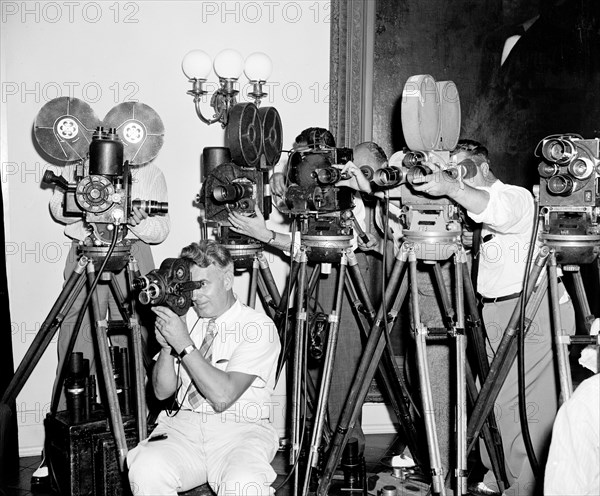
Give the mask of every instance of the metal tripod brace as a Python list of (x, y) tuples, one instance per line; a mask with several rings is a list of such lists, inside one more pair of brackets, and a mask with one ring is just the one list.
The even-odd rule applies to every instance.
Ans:
[[(3, 396), (1, 402), (9, 404), (15, 400), (86, 283), (86, 278), (90, 289), (96, 277), (95, 261), (82, 254), (76, 267), (67, 281), (31, 345), (23, 358)], [(120, 471), (124, 470), (128, 450), (114, 375), (112, 370), (110, 353), (107, 341), (108, 323), (105, 318), (100, 318), (100, 307), (96, 290), (90, 296), (91, 314), (95, 323), (94, 336), (98, 346), (100, 363), (103, 376), (111, 427), (117, 450)], [(147, 438), (147, 429), (146, 408), (144, 398), (144, 369), (142, 357), (142, 343), (140, 326), (133, 313), (129, 316), (124, 308), (124, 298), (111, 272), (110, 286), (123, 316), (128, 315), (128, 324), (131, 330), (135, 375), (135, 379), (138, 441)], [(136, 260), (131, 257), (128, 266), (128, 281), (132, 281), (138, 272)], [(80, 329), (74, 329), (69, 347), (72, 349), (76, 336)], [(61, 377), (68, 361), (66, 356), (64, 362), (59, 368)]]
[[(412, 321), (419, 357), (419, 374), (422, 386), (429, 452), (433, 465), (435, 491), (444, 493), (444, 479), (437, 439), (426, 357), (425, 342), (429, 332), (420, 322), (416, 278), (416, 267), (417, 257), (413, 243), (405, 242), (400, 246), (385, 292), (384, 298), (375, 318), (356, 374), (354, 383), (341, 416), (317, 492), (318, 496), (325, 496), (328, 492), (334, 472), (340, 461), (342, 451), (348, 439), (349, 428), (353, 426), (357, 418), (386, 346), (386, 333), (390, 333), (410, 285), (412, 295), (413, 315), (418, 317)], [(470, 397), (476, 396), (475, 381), (466, 358), (466, 338), (463, 331), (465, 322), (463, 291), (472, 322), (468, 329), (478, 355), (480, 374), (487, 373), (487, 361), (485, 353), (477, 343), (483, 342), (480, 335), (481, 328), (476, 301), (466, 260), (466, 255), (463, 246), (457, 243), (452, 249), (456, 259), (455, 270), (457, 285), (456, 311), (457, 319), (453, 324), (454, 315), (449, 298), (445, 291), (438, 263), (434, 267), (434, 275), (438, 284), (451, 334), (455, 339), (457, 366), (456, 382), (457, 386), (457, 478), (458, 486), (462, 492), (466, 492), (466, 450), (465, 446), (466, 414), (465, 375)], [(495, 474), (499, 480), (504, 480), (503, 473), (500, 469), (503, 465), (501, 443), (497, 436), (494, 417), (492, 412), (484, 425), (484, 438), (489, 448)], [(417, 464), (421, 464), (417, 434), (408, 412), (397, 414), (407, 440), (407, 444)], [(409, 261), (409, 278), (401, 277), (407, 261)], [(388, 316), (386, 329), (384, 325), (384, 313)], [(500, 446), (499, 452), (493, 446)]]
[[(345, 289), (359, 326), (366, 340), (368, 331), (362, 319), (366, 319), (369, 326), (373, 323), (375, 310), (369, 298), (367, 287), (360, 271), (357, 259), (353, 250), (349, 248), (341, 251), (341, 255), (333, 308), (328, 320), (328, 338), (321, 382), (315, 412), (311, 443), (302, 494), (307, 494), (313, 469), (317, 467), (323, 436), (328, 399), (330, 389), (339, 330), (339, 325), (342, 308), (342, 296)], [(292, 268), (294, 277), (289, 278), (291, 283), (298, 279), (298, 286), (296, 290), (296, 319), (294, 353), (294, 369), (292, 383), (292, 448), (290, 454), (290, 464), (295, 463), (302, 445), (300, 427), (302, 393), (301, 389), (302, 373), (306, 359), (308, 311), (307, 294), (311, 294), (315, 287), (320, 273), (320, 263), (316, 266), (310, 278), (306, 278), (308, 257), (306, 249), (303, 245), (297, 254), (298, 266)], [(400, 377), (397, 366), (389, 349), (386, 349), (385, 360), (378, 365), (383, 387), (387, 392), (392, 407), (400, 420), (405, 422), (411, 418), (402, 392), (407, 390)], [(407, 427), (408, 438), (416, 440), (416, 431)], [(295, 492), (298, 485), (298, 472), (296, 469), (294, 483)]]
[(252, 264), (250, 279), (250, 289), (248, 303), (250, 307), (255, 308), (257, 292), (265, 304), (265, 309), (271, 318), (275, 318), (275, 310), (280, 306), (281, 297), (268, 263), (263, 251), (261, 250), (255, 253)]
[[(517, 338), (519, 331), (519, 322), (521, 315), (521, 302), (524, 297), (526, 302), (524, 331), (526, 335), (548, 289), (550, 290), (550, 303), (552, 315), (552, 332), (558, 352), (557, 359), (562, 401), (570, 397), (573, 391), (568, 355), (568, 344), (599, 344), (598, 336), (570, 336), (563, 333), (561, 322), (558, 288), (557, 259), (557, 248), (544, 244), (540, 248), (530, 274), (527, 289), (517, 301), (516, 305), (490, 367), (490, 372), (482, 386), (467, 427), (468, 451), (472, 450), (483, 424), (483, 420), (493, 409), (495, 401), (517, 355)], [(588, 322), (593, 321), (579, 269), (575, 273), (576, 296)]]

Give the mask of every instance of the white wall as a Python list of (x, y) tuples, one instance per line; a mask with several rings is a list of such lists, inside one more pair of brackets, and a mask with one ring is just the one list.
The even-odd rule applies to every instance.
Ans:
[[(284, 125), (284, 147), (289, 147), (297, 133), (308, 126), (328, 126), (329, 30), (329, 1), (318, 0), (304, 1), (228, 1), (38, 2), (2, 1), (1, 37), (2, 79), (2, 183), (5, 214), (6, 251), (14, 357), (18, 365), (61, 290), (69, 243), (60, 226), (52, 220), (47, 206), (52, 190), (41, 188), (41, 178), (48, 165), (35, 151), (31, 127), (42, 105), (59, 96), (71, 96), (88, 102), (101, 120), (112, 107), (126, 100), (136, 100), (151, 106), (160, 116), (166, 129), (165, 142), (156, 160), (164, 172), (168, 184), (172, 232), (166, 241), (153, 249), (156, 262), (177, 255), (181, 247), (199, 238), (198, 210), (191, 205), (200, 187), (199, 163), (203, 147), (223, 145), (223, 131), (218, 124), (208, 127), (197, 119), (188, 90), (190, 85), (180, 70), (181, 58), (191, 48), (202, 48), (213, 56), (225, 48), (235, 48), (245, 56), (254, 51), (265, 51), (272, 57), (274, 68), (266, 104), (277, 107)], [(17, 399), (20, 455), (39, 454), (43, 440), (43, 419), (47, 411), (56, 367), (55, 338)], [(278, 283), (282, 289), (288, 265), (279, 259), (269, 259)], [(243, 299), (247, 294), (247, 277), (239, 277), (236, 290)], [(279, 412), (274, 422), (283, 429), (283, 412)], [(281, 219), (272, 217), (273, 228)]]

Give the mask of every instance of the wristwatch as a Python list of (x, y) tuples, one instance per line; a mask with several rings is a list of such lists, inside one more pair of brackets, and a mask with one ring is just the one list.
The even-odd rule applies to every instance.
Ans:
[(181, 360), (186, 356), (192, 352), (197, 349), (195, 345), (194, 344), (190, 344), (181, 351), (178, 355), (179, 359)]

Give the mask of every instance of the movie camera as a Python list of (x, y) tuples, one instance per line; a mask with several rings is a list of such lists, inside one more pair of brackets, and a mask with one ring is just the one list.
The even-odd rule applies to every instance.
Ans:
[(534, 156), (543, 158), (537, 167), (540, 178), (539, 197), (540, 213), (542, 220), (541, 240), (556, 248), (558, 260), (565, 263), (588, 263), (594, 260), (598, 254), (600, 243), (600, 195), (598, 178), (600, 177), (600, 138), (584, 139), (578, 134), (566, 134), (562, 135), (551, 135), (538, 142)]
[(164, 130), (159, 116), (147, 105), (129, 102), (118, 105), (109, 112), (103, 122), (98, 121), (86, 103), (75, 99), (61, 97), (49, 102), (40, 111), (35, 122), (34, 133), (39, 145), (49, 156), (62, 163), (74, 162), (74, 176), (72, 182), (50, 170), (45, 171), (42, 182), (51, 183), (64, 190), (63, 213), (65, 217), (83, 217), (89, 232), (84, 244), (93, 251), (93, 247), (101, 248), (110, 245), (116, 236), (117, 243), (126, 244), (127, 222), (135, 207), (145, 210), (148, 215), (164, 215), (168, 213), (168, 203), (149, 199), (132, 198), (132, 170), (154, 158), (162, 145)]
[(218, 241), (227, 246), (236, 262), (252, 262), (255, 253), (263, 248), (260, 242), (231, 230), (228, 218), (229, 213), (233, 211), (254, 217), (256, 205), (267, 220), (272, 206), (268, 176), (271, 169), (279, 160), (282, 149), (282, 128), (280, 116), (276, 109), (272, 107), (259, 108), (253, 103), (241, 103), (235, 105), (230, 113), (229, 120), (225, 133), (225, 147), (206, 147), (203, 151), (201, 191), (196, 199), (203, 212), (203, 220), (205, 228), (212, 227)]
[(417, 75), (409, 78), (403, 88), (401, 113), (403, 132), (408, 149), (394, 153), (390, 158), (386, 167), (368, 170), (361, 168), (366, 177), (370, 180), (374, 191), (384, 191), (389, 199), (401, 199), (403, 232), (406, 240), (414, 242), (419, 258), (434, 260), (447, 259), (450, 253), (442, 248), (447, 247), (452, 250), (460, 238), (462, 229), (460, 208), (446, 197), (434, 197), (414, 191), (411, 186), (417, 178), (439, 170), (443, 171), (442, 178), (458, 181), (475, 176), (476, 166), (470, 160), (457, 164), (450, 155), (458, 141), (461, 119), (458, 91), (452, 81), (436, 82), (431, 75)]
[(192, 303), (192, 292), (202, 284), (191, 280), (191, 268), (194, 262), (185, 258), (167, 258), (162, 263), (159, 268), (151, 271), (147, 274), (133, 280), (132, 285), (133, 289), (139, 291), (138, 299), (143, 305), (158, 306), (167, 306), (179, 316), (186, 314)]
[(353, 160), (353, 150), (349, 148), (338, 148), (319, 143), (294, 148), (288, 157), (287, 170), (287, 186), (281, 210), (299, 219), (299, 230), (309, 258), (321, 262), (334, 262), (339, 260), (342, 250), (350, 247), (356, 225), (352, 211), (354, 204), (354, 194), (352, 189), (335, 185), (339, 180), (348, 179), (348, 175), (344, 173), (337, 167)]

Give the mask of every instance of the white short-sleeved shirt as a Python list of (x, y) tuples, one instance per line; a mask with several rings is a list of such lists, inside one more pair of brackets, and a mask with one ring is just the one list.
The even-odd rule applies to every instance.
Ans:
[(482, 222), (482, 241), (489, 235), (491, 239), (481, 243), (478, 279), (478, 291), (482, 296), (492, 298), (512, 294), (521, 291), (533, 225), (534, 202), (532, 194), (524, 188), (517, 186), (505, 184), (498, 179), (491, 187), (483, 187), (477, 188), (487, 191), (490, 196), (488, 204), (484, 211), (479, 214), (467, 213), (476, 222)]
[(554, 424), (550, 449), (545, 472), (544, 495), (549, 496), (571, 496), (596, 495), (600, 494), (600, 375), (596, 374), (582, 382), (577, 388), (570, 399), (563, 404), (558, 412)]
[[(257, 376), (252, 384), (230, 408), (219, 414), (227, 418), (252, 422), (271, 417), (272, 409), (271, 396), (275, 386), (276, 370), (280, 349), (279, 335), (276, 326), (267, 315), (243, 304), (237, 298), (235, 303), (223, 314), (215, 320), (217, 330), (212, 347), (212, 365), (226, 372), (238, 372)], [(186, 316), (188, 327), (191, 331), (190, 335), (196, 347), (200, 350), (210, 319), (199, 318), (194, 310), (190, 309)], [(178, 391), (178, 402), (185, 409), (192, 409), (187, 398), (191, 380), (184, 366), (179, 367), (179, 361), (174, 360), (175, 369), (179, 369), (181, 385)], [(211, 414), (216, 413), (208, 402), (204, 401), (194, 410), (200, 413)]]

